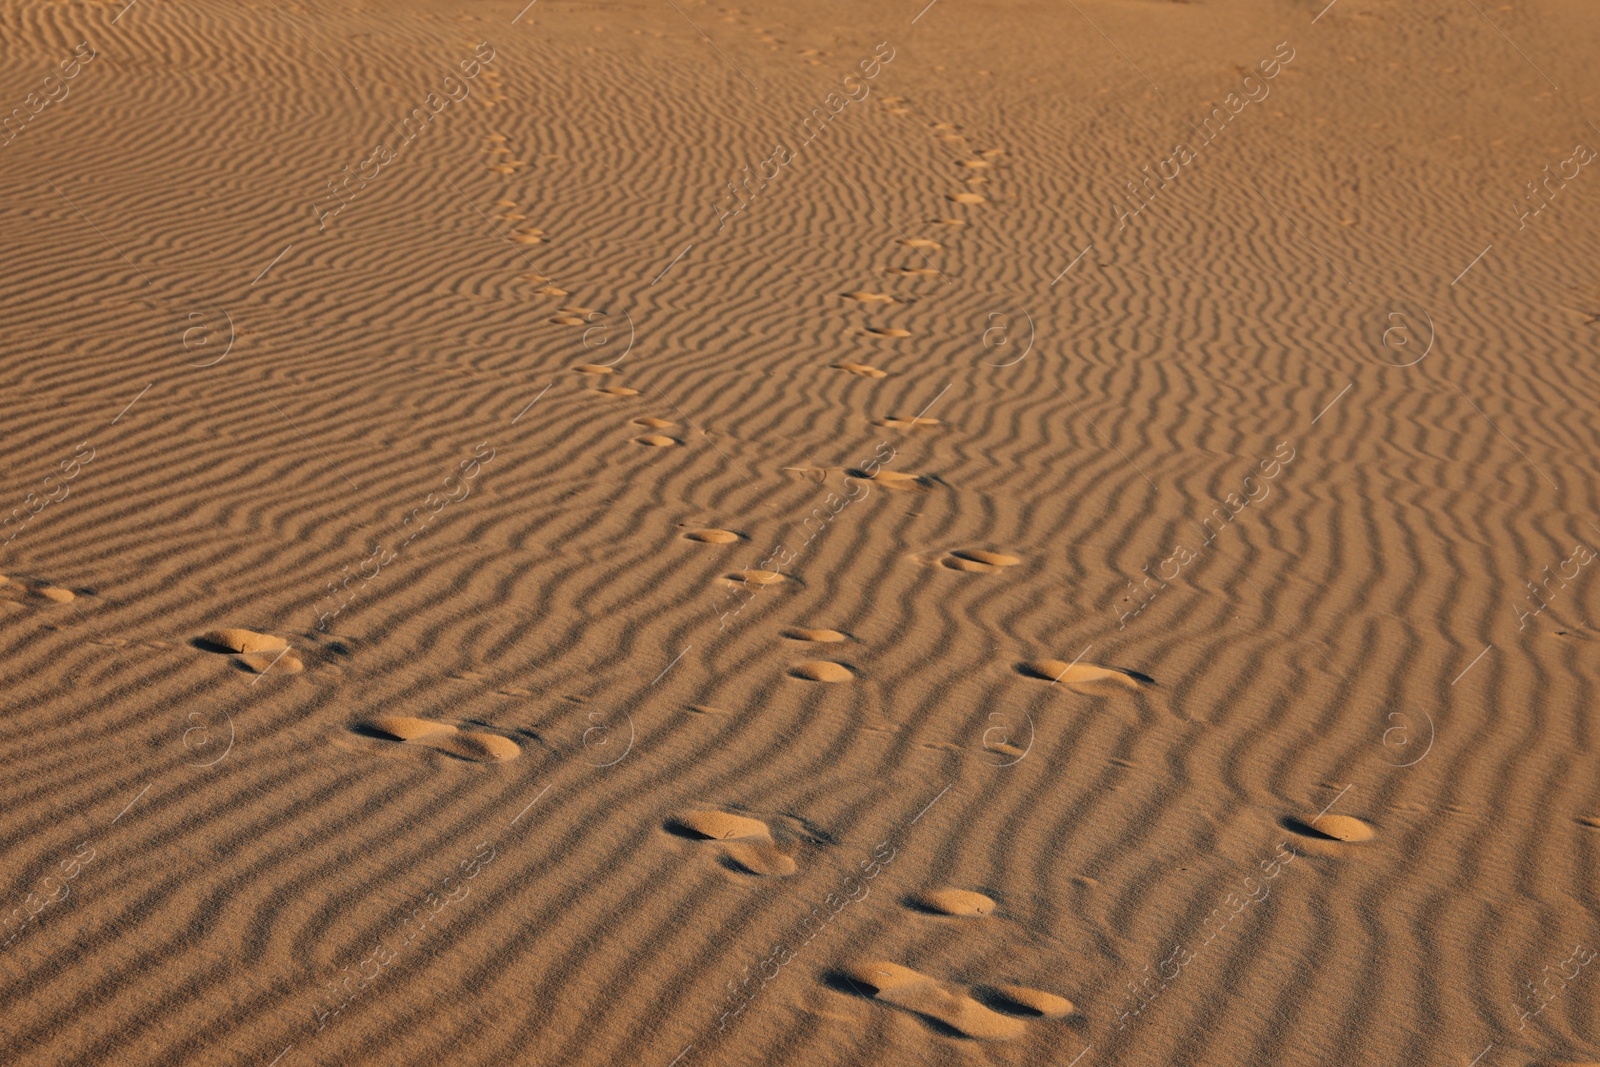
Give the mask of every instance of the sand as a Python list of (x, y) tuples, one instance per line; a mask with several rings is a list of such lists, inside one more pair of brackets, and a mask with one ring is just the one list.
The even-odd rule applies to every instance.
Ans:
[(1600, 325), (1600, 7), (1577, 0), (1110, 0), (764, 5), (403, 0), (374, 4), (12, 0), (0, 12), (1, 233), (0, 718), (0, 1064), (335, 1065), (1292, 1067), (1600, 1063), (1600, 778), (1597, 767)]

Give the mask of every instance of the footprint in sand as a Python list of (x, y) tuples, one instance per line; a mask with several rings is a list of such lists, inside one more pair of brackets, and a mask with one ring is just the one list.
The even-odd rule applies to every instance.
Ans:
[(653, 447), (667, 447), (681, 445), (682, 441), (670, 436), (659, 434), (647, 434), (633, 439), (636, 444)]
[(304, 662), (295, 655), (284, 638), (240, 628), (228, 628), (205, 633), (194, 644), (207, 651), (236, 654), (238, 663), (257, 674), (273, 673), (296, 674), (304, 670)]
[(748, 585), (765, 586), (779, 584), (787, 580), (786, 576), (776, 571), (753, 569), (731, 572), (723, 576), (722, 581), (735, 585)]
[(433, 749), (467, 761), (489, 763), (505, 762), (516, 759), (522, 750), (513, 740), (497, 735), (474, 731), (463, 731), (450, 724), (400, 716), (382, 716), (362, 723), (364, 730), (391, 740)]
[(1020, 1036), (1027, 1029), (1021, 1020), (998, 1012), (982, 1004), (953, 983), (942, 982), (913, 969), (885, 961), (868, 961), (845, 968), (839, 975), (860, 995), (906, 1010), (942, 1025), (965, 1037), (981, 1040), (1004, 1040)]
[(1376, 833), (1370, 825), (1360, 819), (1343, 815), (1323, 814), (1308, 821), (1291, 818), (1283, 820), (1285, 827), (1314, 840), (1347, 843), (1358, 843), (1373, 839)]
[(969, 549), (954, 551), (940, 563), (948, 569), (972, 573), (992, 573), (1007, 567), (1018, 565), (1022, 562), (1020, 557), (986, 550)]
[(871, 335), (898, 339), (912, 336), (911, 332), (902, 328), (884, 327), (865, 327), (862, 332)]
[(926, 477), (899, 471), (881, 469), (870, 475), (862, 470), (851, 470), (846, 472), (852, 477), (871, 481), (882, 488), (899, 492), (912, 492), (923, 493), (930, 492), (934, 483)]
[(909, 418), (899, 417), (890, 417), (874, 420), (874, 425), (891, 428), (914, 429), (941, 425), (940, 420), (932, 417), (914, 416)]
[(943, 247), (939, 242), (929, 239), (901, 239), (900, 243), (912, 248), (923, 250), (934, 250)]
[(935, 276), (940, 273), (935, 269), (923, 267), (914, 267), (898, 266), (885, 269), (885, 273), (890, 274), (921, 276)]
[(760, 820), (719, 811), (705, 810), (689, 812), (670, 820), (667, 828), (678, 835), (718, 843), (728, 865), (745, 873), (763, 877), (784, 877), (798, 870), (796, 861), (779, 848), (768, 825)]
[(910, 301), (902, 301), (892, 295), (862, 291), (844, 294), (845, 298), (864, 303), (907, 303)]
[(608, 386), (589, 390), (598, 394), (617, 397), (629, 397), (639, 395), (639, 391), (628, 387), (620, 386)]
[(849, 640), (849, 636), (836, 630), (799, 627), (792, 627), (782, 630), (781, 635), (788, 639), (797, 641), (821, 643), (837, 643)]
[(939, 888), (925, 891), (913, 897), (910, 902), (916, 909), (929, 913), (962, 918), (981, 918), (992, 915), (997, 905), (993, 899), (983, 894), (972, 891), (949, 888)]
[(974, 169), (985, 169), (994, 166), (989, 160), (981, 159), (968, 159), (959, 161), (959, 165), (965, 168)]
[(711, 528), (687, 530), (682, 536), (686, 539), (702, 543), (717, 544), (726, 544), (733, 543), (743, 540), (742, 536), (732, 531)]
[(947, 199), (958, 204), (971, 205), (982, 204), (988, 202), (988, 199), (980, 194), (971, 192), (963, 192), (961, 193), (951, 194), (947, 195)]
[(581, 364), (572, 368), (573, 371), (580, 374), (598, 376), (611, 375), (616, 373), (614, 368), (607, 366), (587, 364)]
[(1153, 678), (1137, 671), (1049, 659), (1026, 661), (1017, 665), (1018, 672), (1026, 676), (1051, 682), (1060, 682), (1078, 691), (1093, 695), (1104, 689), (1118, 687), (1135, 690), (1157, 685)]
[(888, 376), (888, 372), (866, 365), (854, 363), (837, 363), (830, 365), (833, 369), (840, 369), (858, 377), (880, 379)]
[(792, 667), (789, 672), (791, 677), (811, 681), (827, 683), (843, 683), (852, 681), (855, 677), (855, 673), (850, 667), (834, 661), (817, 660), (803, 662)]
[(652, 429), (668, 429), (677, 425), (671, 421), (653, 417), (642, 417), (632, 420), (632, 424)]
[[(514, 243), (525, 245), (535, 245), (545, 243), (545, 233), (542, 229), (523, 227), (513, 232), (510, 239)], [(508, 218), (521, 219), (525, 216), (508, 216)]]

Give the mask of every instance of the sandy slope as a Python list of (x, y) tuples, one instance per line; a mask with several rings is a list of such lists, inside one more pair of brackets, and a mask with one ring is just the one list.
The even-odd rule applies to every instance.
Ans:
[(26, 1064), (736, 1064), (1513, 1065), (1598, 1058), (1596, 674), (1598, 252), (1600, 12), (1579, 1), (1238, 0), (720, 6), (709, 3), (110, 3), (28, 3), (0, 7), (0, 107), (23, 109), (0, 137), (4, 442), (0, 615), (0, 1062)]

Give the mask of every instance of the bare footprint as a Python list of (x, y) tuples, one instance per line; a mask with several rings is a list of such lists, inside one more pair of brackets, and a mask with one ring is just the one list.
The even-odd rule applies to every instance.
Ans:
[(783, 877), (794, 873), (798, 868), (795, 860), (778, 848), (768, 825), (760, 820), (718, 811), (692, 811), (671, 820), (670, 828), (698, 839), (715, 841), (721, 846), (726, 859), (735, 868), (760, 877)]
[(873, 999), (917, 1014), (941, 1024), (966, 1037), (981, 1040), (1003, 1040), (1018, 1037), (1026, 1030), (1023, 1022), (990, 1009), (949, 983), (940, 982), (913, 969), (884, 961), (869, 961), (845, 968), (841, 973), (855, 989)]
[(1018, 671), (1026, 676), (1064, 684), (1078, 691), (1093, 694), (1102, 689), (1120, 687), (1135, 690), (1158, 684), (1152, 678), (1139, 672), (1120, 668), (1111, 668), (1088, 664), (1047, 659), (1022, 662), (1017, 666)]
[(522, 749), (512, 740), (497, 735), (473, 731), (462, 731), (452, 724), (400, 716), (383, 716), (366, 721), (365, 729), (396, 741), (424, 746), (466, 760), (476, 762), (507, 762), (518, 757)]
[(859, 377), (878, 379), (887, 377), (889, 373), (870, 366), (854, 363), (837, 363), (830, 366), (834, 369), (840, 369)]

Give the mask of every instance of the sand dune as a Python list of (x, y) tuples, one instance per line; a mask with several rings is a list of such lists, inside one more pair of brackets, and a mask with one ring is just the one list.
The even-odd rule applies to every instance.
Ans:
[(0, 511), (0, 1013), (4, 1064), (1072, 1065), (1255, 1067), (1599, 1062), (1596, 732), (1600, 404), (1600, 173), (1600, 12), (1592, 4), (1257, 0), (758, 5), (401, 0), (345, 5), (11, 0), (0, 15), (5, 495)]

